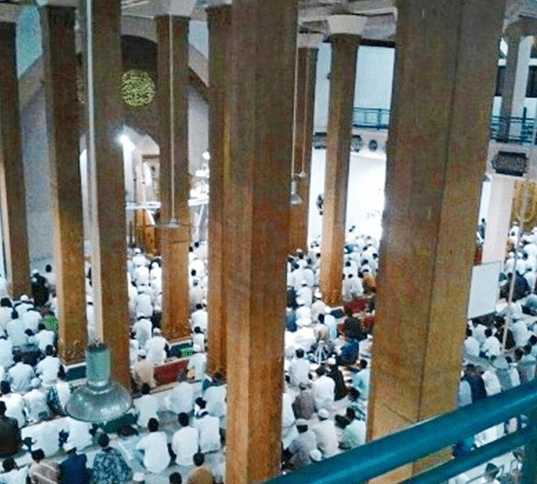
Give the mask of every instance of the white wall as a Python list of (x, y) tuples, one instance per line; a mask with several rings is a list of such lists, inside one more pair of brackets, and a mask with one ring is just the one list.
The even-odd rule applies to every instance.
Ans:
[[(351, 152), (348, 191), (347, 214), (347, 229), (354, 225), (359, 233), (369, 234), (377, 238), (381, 236), (381, 218), (384, 205), (384, 190), (386, 166), (386, 157), (384, 152), (372, 153), (367, 150), (363, 150), (359, 153)], [(317, 196), (324, 191), (324, 181), (326, 150), (313, 150), (312, 153), (308, 237), (309, 242), (318, 237), (322, 230), (322, 218), (316, 205)]]

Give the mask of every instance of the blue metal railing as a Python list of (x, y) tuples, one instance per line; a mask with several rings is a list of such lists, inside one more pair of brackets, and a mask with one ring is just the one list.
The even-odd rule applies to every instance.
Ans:
[(537, 419), (537, 380), (528, 383), (441, 416), (424, 421), (397, 432), (321, 462), (304, 467), (286, 475), (270, 480), (270, 484), (360, 484), (441, 450), (491, 427), (523, 414), (527, 415), (528, 423), (526, 427), (473, 451), (467, 455), (459, 457), (424, 472), (407, 480), (403, 484), (437, 484), (498, 456), (524, 445), (529, 446), (523, 468), (523, 484), (535, 484), (537, 480), (537, 449), (535, 443), (537, 439), (536, 423)]
[[(534, 124), (534, 119), (525, 116), (519, 117), (508, 117), (492, 116), (490, 124), (490, 135), (491, 139), (502, 142), (521, 144), (531, 144), (532, 135)], [(363, 129), (382, 130), (389, 129), (390, 119), (390, 110), (378, 108), (362, 108), (358, 107), (353, 109), (353, 127)]]

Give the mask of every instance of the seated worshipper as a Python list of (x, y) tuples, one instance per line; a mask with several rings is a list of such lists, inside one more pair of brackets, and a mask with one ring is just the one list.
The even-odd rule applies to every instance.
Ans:
[(201, 381), (203, 386), (205, 379), (205, 374), (207, 359), (206, 352), (201, 351), (196, 353), (190, 357), (187, 367), (188, 372), (190, 377), (191, 372), (195, 381)]
[(347, 317), (344, 322), (343, 333), (347, 339), (355, 339), (358, 341), (365, 339), (367, 335), (366, 334), (362, 327), (362, 324), (358, 318), (354, 317), (352, 313), (350, 308), (346, 308), (345, 313)]
[(22, 442), (31, 442), (31, 450), (42, 449), (46, 457), (54, 456), (60, 450), (60, 435), (67, 431), (67, 427), (66, 422), (62, 419), (44, 420), (48, 416), (44, 414), (39, 416), (41, 421), (40, 424), (24, 427), (21, 431)]
[(19, 451), (21, 444), (21, 438), (19, 426), (16, 419), (6, 416), (6, 403), (0, 400), (0, 457), (7, 457), (15, 454)]
[(297, 430), (299, 435), (292, 441), (287, 450), (286, 453), (288, 457), (288, 466), (292, 469), (296, 469), (311, 464), (311, 459), (310, 454), (312, 450), (317, 449), (317, 439), (315, 433), (308, 429), (308, 421), (300, 419), (296, 423)]
[(72, 443), (66, 443), (64, 446), (64, 450), (67, 454), (67, 458), (62, 461), (59, 465), (60, 469), (60, 478), (61, 484), (90, 484), (90, 474), (87, 468), (87, 457), (85, 453), (77, 454), (76, 446)]
[[(193, 426), (199, 431), (199, 444), (201, 452), (206, 453), (219, 450), (221, 445), (220, 434), (220, 422), (218, 417), (212, 416), (203, 408), (201, 407), (198, 418), (194, 419)], [(202, 401), (203, 405), (206, 402)]]
[(14, 346), (23, 346), (27, 344), (28, 339), (22, 319), (20, 319), (19, 314), (16, 310), (12, 310), (11, 319), (6, 325), (6, 330), (11, 341)]
[(359, 343), (357, 339), (347, 337), (345, 344), (341, 347), (340, 352), (337, 356), (337, 361), (338, 365), (350, 366), (355, 364), (358, 358), (359, 354)]
[(149, 472), (157, 474), (163, 471), (167, 468), (170, 460), (169, 456), (166, 433), (162, 431), (159, 431), (159, 423), (157, 419), (151, 418), (148, 423), (149, 434), (142, 437), (136, 446), (136, 450), (142, 450), (144, 455), (143, 460), (143, 464), (146, 470)]
[(361, 359), (359, 364), (360, 368), (358, 372), (354, 374), (352, 381), (352, 386), (360, 392), (361, 396), (364, 400), (368, 399), (370, 383), (370, 371), (367, 360)]
[(134, 331), (136, 340), (138, 341), (141, 348), (145, 348), (147, 341), (151, 338), (152, 330), (152, 324), (150, 319), (145, 317), (141, 317), (133, 324), (132, 330)]
[[(194, 386), (188, 382), (184, 370), (178, 376), (178, 383), (168, 394), (165, 399), (167, 409), (172, 412), (178, 414), (182, 413), (191, 414), (194, 407)], [(191, 460), (189, 457), (189, 464)]]
[(131, 369), (131, 373), (133, 367), (138, 361), (138, 354), (140, 350), (139, 342), (135, 339), (134, 332), (131, 331), (129, 341), (129, 366)]
[(60, 484), (60, 468), (55, 462), (45, 459), (45, 455), (42, 449), (36, 449), (31, 452), (33, 463), (30, 468), (29, 473), (29, 480), (31, 484)]
[(319, 315), (323, 314), (324, 316), (326, 305), (322, 300), (322, 295), (319, 289), (317, 289), (314, 293), (314, 297), (315, 301), (313, 303), (311, 307), (311, 316), (314, 320), (318, 319)]
[(137, 389), (140, 390), (144, 384), (148, 385), (151, 389), (156, 387), (156, 382), (154, 378), (154, 364), (146, 356), (147, 354), (145, 350), (138, 350), (138, 361), (134, 365), (132, 369), (132, 377)]
[(22, 318), (23, 313), (30, 309), (34, 307), (34, 304), (30, 301), (28, 296), (24, 294), (22, 296), (21, 294), (19, 301), (15, 303), (14, 308), (18, 313)]
[(290, 385), (297, 387), (302, 383), (308, 383), (309, 381), (310, 362), (304, 358), (304, 351), (301, 347), (295, 350), (295, 358), (291, 362), (289, 368)]
[(214, 477), (212, 472), (209, 467), (204, 465), (205, 457), (203, 452), (199, 452), (194, 455), (193, 460), (195, 467), (187, 476), (186, 484), (214, 484)]
[(206, 332), (208, 323), (208, 312), (204, 308), (202, 304), (197, 304), (196, 309), (191, 315), (191, 330), (197, 326), (204, 332)]
[(513, 322), (510, 328), (513, 333), (514, 338), (516, 347), (522, 347), (527, 344), (532, 333), (528, 329), (526, 323), (522, 320), (518, 320)]
[(291, 332), (295, 332), (297, 329), (296, 318), (296, 314), (293, 308), (289, 306), (286, 309), (286, 330)]
[(470, 364), (465, 367), (463, 380), (468, 382), (470, 386), (472, 399), (472, 403), (476, 402), (487, 397), (486, 389), (484, 380), (481, 376), (481, 371), (472, 364)]
[(318, 411), (319, 422), (317, 425), (313, 426), (312, 431), (316, 436), (317, 440), (317, 448), (321, 451), (323, 458), (328, 458), (338, 453), (338, 440), (336, 431), (334, 421), (329, 419), (329, 412), (324, 408)]
[(217, 371), (214, 375), (211, 385), (204, 391), (203, 398), (206, 403), (206, 411), (212, 416), (220, 418), (224, 417), (226, 410), (226, 386), (222, 374)]
[(92, 445), (93, 443), (93, 437), (92, 433), (93, 425), (89, 422), (80, 421), (70, 417), (65, 418), (65, 426), (64, 430), (68, 432), (68, 438), (64, 445), (74, 446), (77, 450), (82, 450)]
[(365, 421), (357, 419), (354, 409), (349, 407), (346, 411), (346, 419), (348, 423), (344, 426), (342, 437), (340, 444), (340, 448), (346, 450), (352, 449), (364, 444), (366, 441), (366, 426)]
[(191, 465), (193, 457), (197, 452), (199, 447), (199, 433), (197, 429), (189, 425), (189, 416), (185, 413), (180, 413), (178, 416), (178, 421), (181, 428), (174, 433), (171, 446), (175, 456), (175, 463), (178, 465), (187, 466)]
[(54, 414), (64, 416), (66, 415), (65, 406), (69, 399), (73, 390), (71, 384), (65, 381), (65, 373), (62, 366), (59, 373), (57, 382), (52, 386), (47, 389), (47, 403)]
[(139, 319), (139, 317), (151, 318), (153, 314), (153, 307), (151, 299), (151, 295), (149, 293), (149, 288), (145, 286), (138, 287), (138, 295), (136, 299), (136, 315)]
[(501, 352), (501, 344), (497, 337), (493, 335), (492, 329), (488, 327), (485, 331), (485, 335), (486, 339), (481, 348), (480, 356), (485, 358), (489, 358), (493, 356), (500, 356)]
[(518, 364), (518, 371), (521, 383), (525, 383), (534, 379), (535, 378), (536, 360), (531, 354), (531, 345), (528, 345), (528, 347), (520, 348), (515, 349), (515, 360)]
[[(298, 329), (294, 334), (294, 341), (295, 347), (300, 347), (306, 353), (310, 352), (312, 348), (316, 341), (315, 335), (311, 326), (311, 319), (298, 319), (297, 322)], [(300, 306), (299, 308), (305, 306)]]
[(143, 428), (147, 427), (148, 423), (151, 418), (154, 418), (158, 420), (157, 412), (159, 408), (159, 399), (155, 396), (150, 394), (150, 387), (146, 384), (144, 384), (141, 391), (143, 395), (139, 398), (134, 400), (134, 406), (138, 414), (138, 425)]
[(500, 471), (500, 470), (497, 466), (490, 462), (486, 464), (485, 468), (485, 472), (482, 479), (481, 478), (480, 484), (500, 484), (498, 480), (496, 478)]
[(24, 410), (24, 400), (22, 395), (18, 393), (12, 393), (10, 384), (6, 381), (2, 381), (0, 384), (0, 390), (2, 394), (0, 401), (4, 402), (6, 406), (6, 416), (14, 418), (17, 420), (19, 427), (26, 425), (26, 420)]
[(109, 446), (109, 439), (108, 434), (104, 433), (99, 436), (98, 443), (102, 450), (96, 454), (94, 458), (92, 470), (92, 483), (97, 484), (126, 484), (132, 479), (132, 471), (126, 462), (119, 450)]
[(191, 313), (195, 311), (198, 305), (202, 304), (204, 297), (204, 290), (200, 287), (198, 278), (194, 278), (192, 281), (192, 285), (189, 291), (189, 297), (190, 311)]
[(322, 322), (326, 325), (329, 331), (329, 336), (332, 341), (336, 340), (338, 336), (336, 320), (334, 316), (332, 314), (332, 308), (328, 306), (325, 307), (325, 312), (324, 319)]
[(192, 340), (193, 346), (194, 351), (205, 351), (205, 336), (203, 332), (199, 326), (195, 326), (192, 336)]
[(57, 380), (59, 371), (61, 364), (59, 358), (56, 356), (54, 356), (54, 349), (52, 345), (47, 345), (45, 353), (46, 355), (44, 359), (39, 362), (36, 366), (36, 373), (41, 379), (42, 383), (44, 387), (49, 387), (55, 384)]
[(347, 303), (359, 297), (363, 294), (364, 290), (360, 279), (350, 272), (346, 277), (344, 276), (342, 284), (342, 298), (344, 303)]
[(292, 406), (293, 400), (290, 394), (285, 391), (282, 396), (282, 416), (281, 414), (282, 422), (282, 448), (287, 448), (288, 446), (296, 436), (297, 434), (295, 426), (295, 418)]
[(471, 329), (467, 327), (466, 332), (466, 338), (464, 342), (464, 356), (467, 357), (471, 356), (475, 357), (479, 356), (480, 349), (480, 345), (478, 340), (474, 337)]
[(0, 476), (0, 480), (5, 484), (26, 484), (28, 476), (29, 466), (25, 466), (20, 469), (13, 457), (8, 457), (3, 461), (2, 465), (5, 473)]
[(26, 393), (23, 398), (24, 400), (25, 410), (29, 423), (34, 423), (40, 421), (40, 415), (45, 415), (49, 416), (51, 412), (48, 406), (46, 393), (40, 389), (41, 381), (37, 378), (32, 379), (32, 390)]
[(13, 346), (12, 341), (3, 334), (0, 338), (0, 366), (6, 369), (12, 366), (14, 362), (13, 357)]
[(40, 312), (42, 319), (41, 321), (47, 330), (54, 331), (56, 334), (58, 330), (58, 322), (56, 317), (50, 308), (45, 307), (41, 308)]
[(309, 420), (315, 412), (315, 400), (312, 392), (308, 384), (304, 383), (299, 384), (300, 393), (296, 396), (294, 401), (292, 405), (293, 411), (296, 419), (302, 419)]
[(297, 291), (297, 298), (301, 299), (304, 301), (304, 305), (310, 308), (310, 318), (311, 316), (311, 308), (313, 300), (313, 293), (306, 280), (302, 280), (301, 282), (301, 286)]
[(35, 337), (36, 342), (39, 349), (43, 354), (46, 354), (46, 349), (48, 345), (54, 347), (56, 337), (56, 333), (51, 330), (47, 330), (44, 324), (41, 322), (38, 326), (38, 330), (34, 337)]
[(22, 314), (21, 318), (23, 322), (25, 329), (26, 330), (30, 329), (34, 334), (37, 333), (39, 325), (42, 319), (39, 311), (34, 308), (29, 309), (29, 310)]
[(300, 328), (300, 326), (307, 326), (311, 325), (311, 308), (306, 305), (304, 299), (298, 297), (296, 301), (298, 306), (296, 309), (297, 324)]
[(334, 380), (335, 384), (334, 395), (335, 401), (338, 401), (342, 399), (346, 396), (348, 391), (342, 373), (339, 369), (338, 365), (334, 359), (331, 359), (327, 361), (330, 365), (330, 369), (327, 373), (327, 376)]
[(168, 348), (168, 344), (165, 338), (161, 336), (161, 330), (158, 328), (153, 328), (153, 337), (148, 340), (145, 348), (147, 352), (147, 358), (155, 365), (159, 365), (163, 364), (167, 356)]
[(318, 378), (314, 381), (312, 385), (316, 408), (318, 410), (331, 408), (334, 402), (335, 392), (334, 394), (335, 384), (334, 380), (326, 376), (324, 367), (320, 366), (316, 371)]
[(11, 314), (13, 310), (11, 300), (7, 297), (5, 297), (0, 300), (0, 332), (6, 329), (6, 325), (11, 319)]
[(355, 412), (355, 415), (361, 420), (367, 421), (367, 401), (362, 399), (360, 393), (355, 387), (349, 387), (348, 397), (349, 401), (348, 408), (352, 408)]

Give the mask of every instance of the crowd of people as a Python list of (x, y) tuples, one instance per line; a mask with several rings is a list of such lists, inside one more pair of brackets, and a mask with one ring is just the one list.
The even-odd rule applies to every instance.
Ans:
[[(208, 320), (207, 303), (207, 249), (205, 241), (192, 245), (189, 256), (189, 312), (193, 353), (174, 386), (157, 389), (154, 368), (169, 360), (170, 346), (159, 330), (162, 307), (162, 274), (160, 257), (150, 258), (138, 248), (128, 249), (129, 312), (131, 333), (130, 354), (133, 390), (138, 396), (133, 403), (134, 429), (114, 442), (101, 428), (65, 417), (65, 405), (73, 388), (66, 381), (55, 349), (58, 326), (53, 272), (49, 265), (43, 276), (35, 270), (32, 275), (32, 295), (10, 300), (6, 280), (0, 279), (0, 457), (5, 457), (0, 482), (17, 483), (29, 478), (31, 482), (143, 482), (144, 474), (169, 474), (169, 482), (223, 482), (225, 462), (206, 458), (225, 451), (226, 384), (222, 375), (205, 375)], [(378, 241), (370, 237), (357, 235), (352, 227), (346, 238), (342, 278), (342, 307), (327, 307), (319, 290), (320, 249), (318, 240), (312, 243), (307, 254), (299, 250), (289, 256), (287, 267), (287, 309), (285, 317), (285, 388), (282, 398), (282, 468), (285, 473), (365, 443), (376, 292), (376, 274), (378, 267)], [(537, 345), (535, 277), (537, 270), (537, 230), (519, 237), (514, 227), (509, 235), (521, 243), (518, 254), (508, 253), (501, 276), (501, 295), (513, 294), (512, 303), (499, 308), (498, 313), (469, 321), (463, 352), (465, 361), (459, 392), (459, 405), (466, 405), (535, 378), (537, 363)], [(498, 426), (457, 444), (453, 450), (456, 455), (496, 439), (510, 427)], [(19, 469), (14, 458), (24, 448), (31, 452), (32, 464)], [(95, 334), (91, 295), (87, 299), (88, 338)], [(83, 451), (98, 446), (100, 450), (89, 460)], [(87, 294), (91, 294), (91, 269), (87, 270)], [(520, 419), (510, 425), (522, 425)]]

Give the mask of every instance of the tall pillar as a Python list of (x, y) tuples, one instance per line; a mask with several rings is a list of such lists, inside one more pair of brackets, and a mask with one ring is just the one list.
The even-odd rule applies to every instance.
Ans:
[[(160, 172), (161, 218), (163, 225), (161, 231), (162, 273), (162, 286), (163, 302), (161, 327), (167, 340), (174, 341), (190, 336), (188, 317), (189, 300), (188, 269), (188, 258), (190, 234), (188, 201), (189, 193), (188, 143), (188, 16), (191, 12), (191, 2), (177, 2), (178, 10), (162, 12), (156, 18), (158, 45), (158, 101), (160, 124)], [(182, 11), (183, 6), (187, 9)]]
[(77, 99), (77, 60), (75, 46), (75, 7), (78, 2), (74, 1), (72, 6), (54, 6), (54, 1), (41, 8), (41, 12), (44, 52), (47, 124), (51, 178), (51, 191), (54, 222), (54, 253), (59, 323), (59, 353), (64, 363), (73, 363), (83, 361), (87, 330), (86, 325), (86, 312), (84, 259), (83, 246), (84, 236), (79, 154), (79, 107)]
[(501, 119), (500, 133), (501, 137), (507, 139), (508, 135), (515, 136), (520, 136), (520, 124), (511, 125), (509, 121), (509, 117), (522, 117), (524, 110), (524, 103), (526, 94), (529, 70), (529, 64), (534, 36), (528, 36), (522, 37), (516, 30), (510, 32), (508, 39), (508, 51), (507, 55), (500, 113)]
[(359, 35), (365, 24), (365, 17), (345, 15), (335, 15), (328, 18), (331, 31), (332, 54), (329, 101), (329, 115), (327, 131), (327, 146), (322, 231), (320, 288), (325, 302), (330, 306), (340, 305), (342, 294), (342, 276), (349, 166), (352, 131), (352, 114), (354, 99), (357, 51), (359, 43)]
[(120, 0), (87, 0), (87, 11), (81, 12), (88, 27), (86, 31), (86, 56), (88, 95), (88, 160), (91, 176), (92, 228), (92, 274), (95, 317), (98, 334), (111, 350), (112, 375), (118, 381), (128, 387), (130, 383), (129, 354), (129, 325), (126, 268), (126, 237), (125, 192), (122, 152), (119, 140), (122, 130), (122, 100), (120, 94), (122, 63), (120, 40), (121, 15)]
[[(497, 64), (497, 47), (505, 6), (505, 0), (459, 0), (448, 2), (441, 0), (407, 0), (399, 3), (396, 47), (398, 54), (396, 62), (386, 181), (386, 203), (383, 218), (384, 236), (381, 245), (376, 318), (368, 428), (368, 438), (377, 438), (424, 419), (453, 410), (457, 401), (461, 362), (461, 349), (465, 334), (468, 297), (475, 245), (475, 231), (481, 182), (485, 169), (489, 139), (489, 118), (495, 85)], [(398, 482), (430, 463), (451, 457), (445, 452), (424, 462), (413, 463), (381, 481)]]
[(487, 222), (483, 247), (482, 263), (497, 261), (504, 261), (506, 254), (506, 246), (508, 231), (509, 233), (511, 212), (514, 194), (515, 178), (503, 175), (492, 174), (491, 177), (491, 196), (486, 220)]
[(207, 11), (209, 34), (209, 151), (211, 156), (209, 164), (210, 168), (209, 188), (209, 230), (208, 249), (209, 277), (208, 300), (209, 321), (208, 330), (208, 371), (212, 374), (217, 371), (226, 372), (226, 328), (223, 293), (224, 282), (222, 267), (223, 262), (224, 196), (224, 167), (229, 164), (229, 110), (231, 47), (231, 6), (223, 4), (216, 6), (213, 2)]
[(0, 9), (0, 192), (5, 254), (7, 270), (7, 277), (13, 298), (17, 298), (23, 293), (30, 294), (30, 284), (26, 202), (19, 107), (19, 94), (16, 61), (16, 21), (20, 7), (13, 5), (1, 4)]
[(298, 248), (305, 252), (308, 248), (308, 224), (310, 180), (312, 144), (317, 58), (318, 46), (322, 39), (322, 34), (298, 34), (298, 46), (295, 89), (294, 140), (294, 171), (292, 175), (297, 183), (297, 194), (303, 202), (297, 205), (291, 205), (290, 219), (289, 251), (294, 252)]
[(231, 138), (231, 156), (229, 166), (225, 166), (226, 189), (224, 196), (225, 213), (223, 278), (227, 329), (227, 352), (228, 410), (226, 436), (227, 449), (226, 482), (243, 484), (260, 481), (279, 474), (281, 461), (281, 414), (283, 379), (284, 318), (286, 303), (286, 262), (288, 246), (289, 209), (294, 77), (297, 17), (297, 2), (288, 0), (234, 0), (232, 10), (232, 29)]

